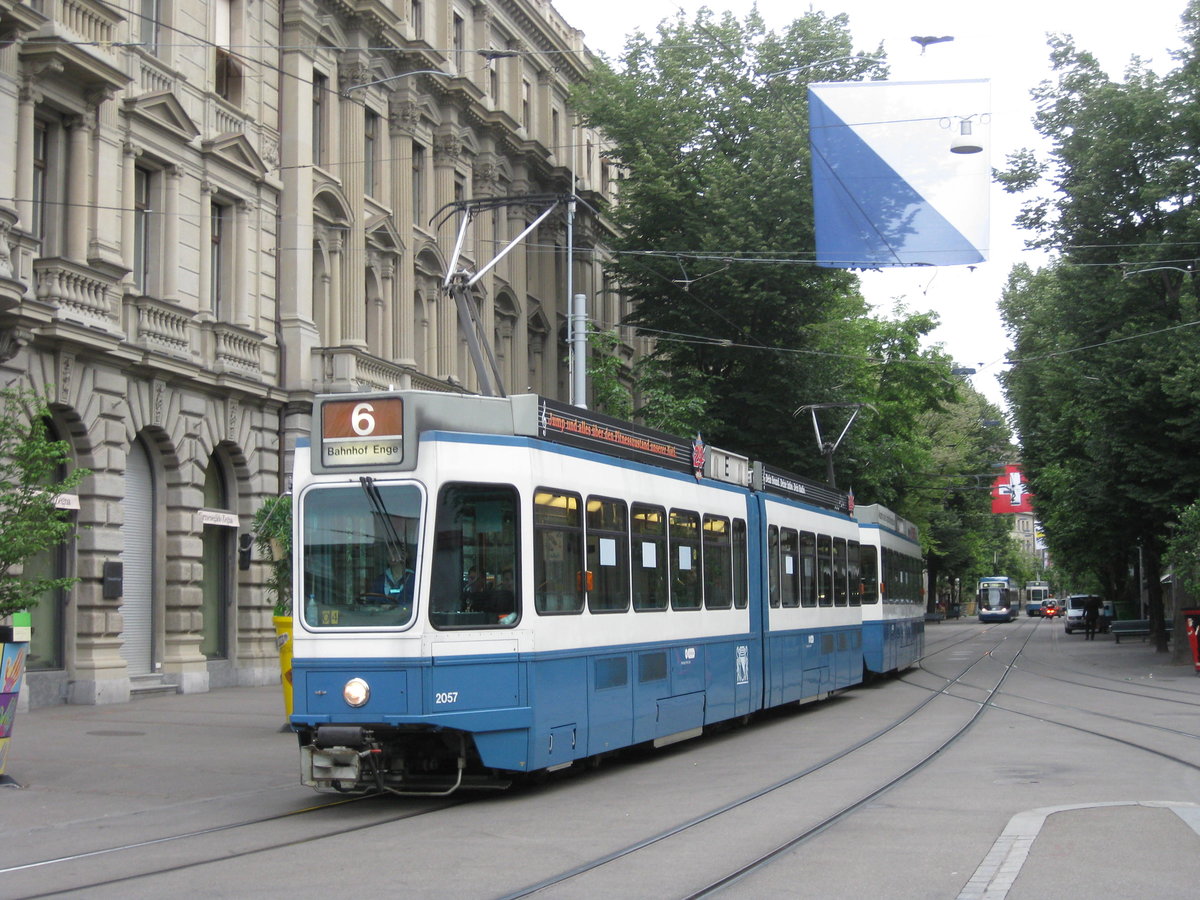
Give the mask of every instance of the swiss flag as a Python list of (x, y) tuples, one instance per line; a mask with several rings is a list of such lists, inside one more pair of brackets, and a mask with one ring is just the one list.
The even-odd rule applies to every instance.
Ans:
[(996, 514), (1017, 513), (1033, 513), (1032, 496), (1020, 466), (1015, 465), (1007, 465), (1004, 473), (996, 478), (991, 489), (992, 499), (992, 512)]

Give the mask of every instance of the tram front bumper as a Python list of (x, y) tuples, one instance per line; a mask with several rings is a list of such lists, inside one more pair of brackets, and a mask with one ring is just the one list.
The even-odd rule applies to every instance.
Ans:
[(302, 784), (315, 788), (353, 787), (359, 782), (362, 771), (362, 755), (360, 751), (347, 747), (317, 747), (312, 745), (300, 746)]

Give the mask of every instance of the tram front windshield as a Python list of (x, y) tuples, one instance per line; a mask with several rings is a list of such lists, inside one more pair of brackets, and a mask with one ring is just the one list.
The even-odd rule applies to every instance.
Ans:
[(408, 625), (413, 617), (422, 494), (415, 485), (378, 485), (369, 478), (358, 484), (313, 488), (302, 497), (303, 618), (311, 626), (343, 628), (384, 627), (394, 628)]
[(1004, 586), (992, 584), (984, 584), (981, 589), (983, 603), (986, 608), (999, 608), (1008, 606), (1007, 591)]

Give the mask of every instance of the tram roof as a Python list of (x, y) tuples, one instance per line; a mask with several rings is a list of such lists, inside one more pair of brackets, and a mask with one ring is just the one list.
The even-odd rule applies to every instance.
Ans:
[[(534, 394), (520, 394), (502, 398), (426, 391), (325, 394), (315, 399), (313, 443), (322, 445), (311, 461), (315, 472), (371, 471), (383, 466), (402, 471), (416, 467), (415, 455), (404, 453), (405, 436), (433, 431), (524, 436), (730, 483), (849, 513), (848, 495), (815, 481), (752, 460), (734, 452), (703, 444), (698, 434), (695, 439), (677, 436)], [(383, 433), (372, 431), (366, 436), (354, 427), (356, 419), (373, 422), (392, 421)], [(372, 455), (381, 447), (388, 452)]]

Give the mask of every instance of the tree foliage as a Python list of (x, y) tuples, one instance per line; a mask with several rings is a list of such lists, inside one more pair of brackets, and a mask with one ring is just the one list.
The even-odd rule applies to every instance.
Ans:
[[(810, 11), (779, 32), (768, 30), (755, 11), (743, 20), (702, 10), (690, 21), (681, 15), (660, 25), (653, 39), (636, 33), (615, 65), (600, 65), (594, 79), (573, 97), (578, 110), (612, 142), (605, 153), (625, 170), (612, 216), (618, 229), (611, 272), (633, 304), (626, 322), (656, 340), (654, 355), (637, 370), (637, 414), (654, 427), (704, 435), (705, 439), (823, 480), (826, 468), (807, 413), (795, 415), (806, 404), (838, 402), (866, 404), (836, 457), (838, 483), (894, 506), (905, 473), (919, 467), (924, 442), (911, 431), (915, 416), (949, 399), (948, 360), (920, 345), (936, 322), (930, 315), (906, 314), (891, 322), (872, 317), (853, 273), (815, 267), (807, 118), (807, 82), (885, 76), (882, 53), (854, 54), (846, 17)], [(850, 413), (830, 411), (820, 426), (837, 437)]]
[(49, 409), (45, 401), (35, 393), (21, 388), (0, 388), (0, 617), (30, 609), (45, 592), (68, 588), (79, 579), (71, 577), (51, 578), (23, 575), (18, 572), (29, 559), (68, 540), (75, 528), (71, 520), (57, 509), (56, 500), (59, 495), (73, 492), (89, 473), (86, 469), (65, 470), (69, 462), (69, 449), (66, 442), (52, 440), (48, 432)]
[[(1099, 582), (1113, 599), (1131, 599), (1130, 562), (1141, 559), (1152, 621), (1163, 621), (1159, 577), (1166, 533), (1178, 509), (1200, 496), (1200, 471), (1192, 448), (1200, 430), (1196, 401), (1200, 396), (1200, 337), (1194, 248), (1200, 240), (1200, 174), (1195, 165), (1200, 134), (1200, 2), (1192, 0), (1183, 16), (1183, 48), (1175, 54), (1179, 66), (1161, 78), (1135, 59), (1120, 82), (1103, 73), (1094, 57), (1062, 35), (1049, 40), (1055, 78), (1038, 88), (1036, 126), (1051, 148), (1042, 158), (1028, 151), (1012, 159), (1002, 179), (1011, 190), (1051, 187), (1026, 203), (1020, 221), (1037, 232), (1036, 243), (1054, 252), (1054, 262), (1037, 273), (1019, 266), (1011, 276), (1002, 309), (1016, 349), (1015, 364), (1004, 382), (1016, 416), (1032, 487), (1056, 564)], [(1158, 628), (1158, 647), (1165, 650), (1165, 634)]]
[(274, 599), (274, 616), (290, 616), (292, 609), (292, 497), (286, 494), (267, 498), (256, 512), (252, 524), (255, 546), (261, 557), (269, 561), (269, 574), (263, 585), (268, 595)]
[[(682, 14), (661, 24), (653, 37), (635, 33), (614, 65), (603, 64), (572, 99), (578, 110), (607, 136), (606, 155), (623, 168), (618, 202), (610, 212), (617, 231), (609, 273), (633, 303), (624, 324), (655, 340), (655, 351), (634, 368), (635, 415), (652, 427), (680, 434), (701, 433), (705, 440), (823, 481), (827, 477), (823, 445), (837, 442), (857, 408), (857, 415), (832, 457), (836, 482), (864, 502), (884, 504), (917, 524), (931, 547), (940, 549), (948, 576), (972, 577), (971, 566), (992, 560), (1011, 541), (986, 509), (987, 493), (951, 494), (945, 510), (943, 493), (914, 488), (936, 468), (940, 437), (953, 431), (955, 441), (982, 443), (979, 410), (950, 426), (942, 421), (963, 403), (981, 408), (984, 401), (951, 375), (951, 359), (927, 343), (937, 318), (899, 307), (886, 318), (871, 313), (854, 273), (816, 267), (808, 135), (807, 84), (819, 81), (850, 81), (887, 76), (882, 51), (854, 54), (847, 18), (810, 10), (779, 32), (767, 30), (755, 11), (742, 20), (702, 9), (691, 21)], [(622, 385), (620, 372), (593, 366), (599, 381), (598, 405), (611, 410), (621, 405), (612, 388)], [(942, 460), (978, 469), (979, 459)], [(810, 406), (819, 405), (815, 430)]]

